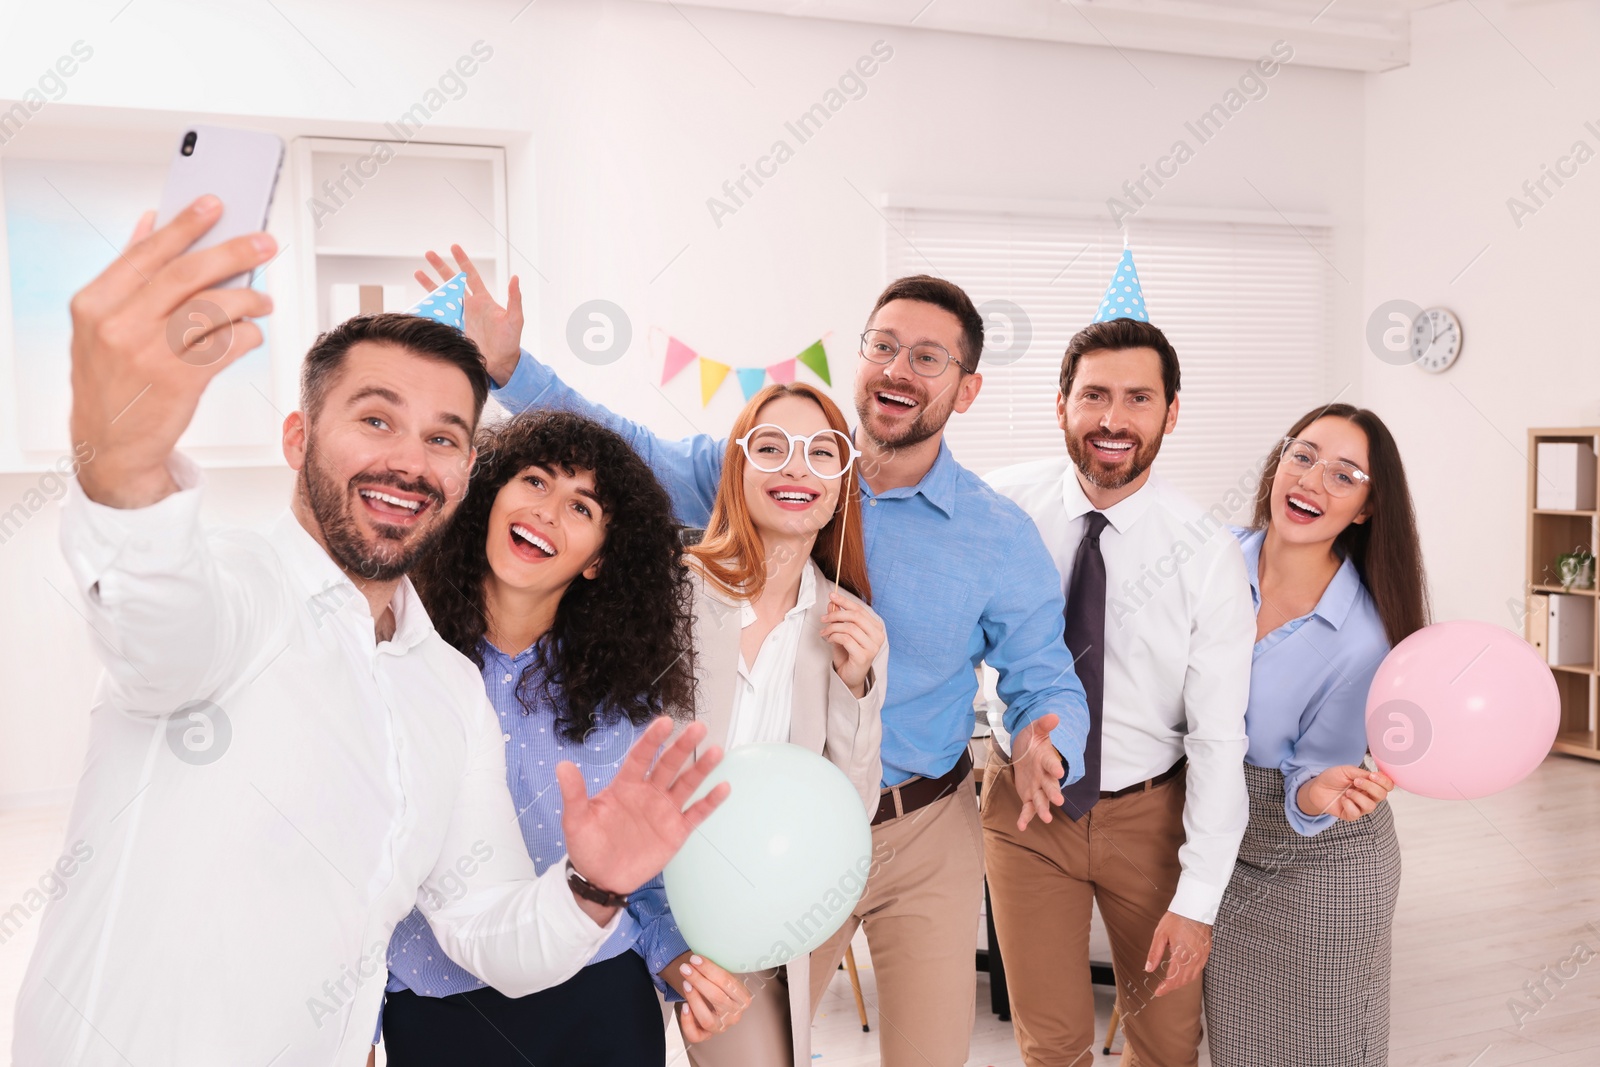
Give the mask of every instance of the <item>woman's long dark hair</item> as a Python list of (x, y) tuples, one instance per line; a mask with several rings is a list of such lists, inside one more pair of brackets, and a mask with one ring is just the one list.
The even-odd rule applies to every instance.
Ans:
[(618, 434), (590, 420), (568, 412), (533, 411), (479, 432), (476, 443), (478, 459), (449, 533), (411, 575), (419, 595), (441, 637), (482, 667), (480, 640), (487, 631), (485, 585), (490, 573), (486, 549), (489, 516), (500, 489), (531, 465), (562, 472), (591, 471), (607, 525), (596, 578), (575, 580), (560, 600), (552, 630), (539, 641), (533, 665), (518, 682), (518, 695), (526, 710), (532, 707), (531, 679), (542, 674), (544, 693), (556, 709), (562, 737), (574, 742), (625, 714), (635, 725), (663, 712), (681, 718), (692, 718), (694, 695), (692, 641), (695, 595), (681, 551), (668, 494), (643, 461)]
[[(1336, 550), (1353, 562), (1375, 604), (1392, 646), (1428, 624), (1429, 616), (1425, 576), (1413, 505), (1398, 447), (1383, 421), (1374, 412), (1343, 403), (1333, 403), (1307, 412), (1288, 430), (1287, 437), (1297, 437), (1312, 423), (1325, 415), (1346, 419), (1364, 432), (1368, 441), (1371, 513), (1366, 523), (1348, 525), (1335, 540)], [(1270, 454), (1256, 494), (1252, 528), (1265, 530), (1271, 518), (1271, 489), (1285, 445), (1281, 438)]]

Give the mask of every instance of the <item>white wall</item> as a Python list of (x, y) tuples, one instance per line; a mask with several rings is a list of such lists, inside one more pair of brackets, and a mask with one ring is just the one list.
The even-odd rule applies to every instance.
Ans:
[[(649, 327), (663, 326), (712, 357), (749, 365), (787, 358), (825, 331), (846, 402), (854, 338), (883, 279), (884, 225), (873, 204), (886, 192), (1103, 202), (1183, 136), (1183, 123), (1223, 98), (1247, 63), (933, 32), (658, 5), (541, 0), (510, 21), (523, 2), (319, 4), (278, 0), (297, 32), (267, 6), (140, 0), (110, 23), (107, 8), (16, 4), (0, 37), (0, 97), (15, 97), (76, 39), (92, 40), (96, 56), (72, 79), (65, 105), (121, 106), (243, 116), (303, 117), (306, 131), (371, 135), (412, 104), (475, 39), (496, 51), (429, 135), (509, 144), (513, 260), (540, 312), (525, 340), (584, 390), (670, 434), (725, 428), (740, 402), (733, 382), (703, 411), (692, 369), (658, 392), (659, 364), (645, 342)], [(1288, 66), (1157, 194), (1159, 206), (1328, 213), (1338, 225), (1335, 359), (1329, 369), (1330, 393), (1362, 376), (1363, 75)], [(55, 514), (45, 512), (0, 553), (0, 583), (7, 607), (0, 629), (0, 795), (59, 789), (75, 780), (92, 668), (82, 622), (39, 581), (42, 573), (65, 590), (66, 576), (54, 550)], [(816, 102), (879, 39), (894, 55), (736, 214), (715, 225), (705, 202), (786, 134), (783, 125)], [(578, 304), (598, 296), (618, 302), (632, 318), (636, 341), (626, 357), (606, 368), (580, 364), (566, 348), (566, 318)], [(211, 510), (219, 521), (259, 521), (286, 498), (283, 472), (213, 472)], [(0, 476), (0, 511), (34, 481)]]
[(1410, 67), (1368, 78), (1366, 108), (1366, 310), (1394, 298), (1450, 307), (1462, 318), (1464, 342), (1459, 363), (1439, 377), (1363, 355), (1360, 389), (1367, 403), (1387, 419), (1399, 442), (1413, 483), (1438, 618), (1477, 618), (1521, 630), (1528, 428), (1600, 424), (1600, 362), (1587, 318), (1593, 307), (1595, 233), (1600, 225), (1600, 162), (1588, 162), (1517, 226), (1506, 203), (1529, 180), (1570, 152), (1576, 139), (1600, 152), (1600, 136), (1584, 128), (1585, 120), (1600, 123), (1594, 55), (1600, 47), (1600, 12), (1586, 3), (1509, 4), (1481, 0), (1453, 3), (1416, 13)]

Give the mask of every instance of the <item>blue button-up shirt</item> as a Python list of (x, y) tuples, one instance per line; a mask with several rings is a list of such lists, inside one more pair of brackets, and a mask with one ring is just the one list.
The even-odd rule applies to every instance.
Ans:
[[(1014, 733), (1049, 712), (1061, 717), (1050, 738), (1069, 763), (1066, 783), (1080, 779), (1088, 719), (1086, 700), (1063, 639), (1064, 603), (1059, 574), (1030, 517), (957, 462), (942, 442), (935, 462), (919, 483), (874, 494), (862, 480), (862, 524), (874, 609), (886, 623), (890, 660), (883, 716), (883, 785), (897, 785), (914, 776), (939, 777), (953, 768), (972, 735), (978, 664), (985, 661), (999, 672), (997, 693), (1007, 706), (1007, 727)], [(673, 442), (582, 397), (525, 352), (513, 377), (492, 395), (511, 412), (544, 406), (574, 411), (610, 426), (630, 442), (669, 490), (679, 522), (705, 526), (719, 482), (727, 442), (703, 434)]]
[[(484, 640), (482, 678), (501, 724), (506, 751), (507, 777), (526, 846), (539, 873), (566, 857), (561, 825), (561, 796), (554, 769), (561, 760), (573, 761), (583, 772), (590, 795), (607, 787), (641, 729), (620, 715), (615, 723), (592, 731), (581, 744), (565, 740), (558, 731), (555, 709), (546, 700), (537, 667), (524, 689), (535, 707), (528, 712), (516, 694), (523, 671), (532, 667), (538, 645), (511, 658)], [(615, 931), (589, 962), (601, 962), (631, 950), (643, 956), (660, 990), (673, 1000), (682, 999), (659, 979), (660, 970), (688, 948), (670, 913), (660, 876), (633, 893)], [(407, 989), (424, 996), (443, 996), (484, 988), (486, 984), (444, 955), (420, 911), (414, 909), (395, 931), (388, 950), (389, 991)]]
[[(1246, 720), (1248, 743), (1246, 762), (1255, 766), (1281, 770), (1284, 776), (1286, 816), (1291, 826), (1303, 836), (1312, 836), (1336, 822), (1334, 815), (1308, 816), (1298, 808), (1297, 794), (1300, 787), (1328, 767), (1360, 764), (1367, 750), (1365, 707), (1371, 681), (1390, 647), (1381, 618), (1353, 562), (1346, 557), (1311, 612), (1285, 623), (1255, 643)], [(1233, 528), (1242, 548), (1257, 612), (1261, 603), (1259, 568), (1265, 531)]]

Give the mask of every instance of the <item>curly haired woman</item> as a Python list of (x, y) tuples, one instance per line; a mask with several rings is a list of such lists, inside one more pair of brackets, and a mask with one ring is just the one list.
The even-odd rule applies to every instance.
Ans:
[[(532, 412), (480, 433), (475, 468), (451, 532), (413, 578), (438, 633), (481, 667), (483, 680), (505, 734), (508, 780), (528, 850), (540, 872), (564, 857), (556, 763), (569, 759), (583, 771), (591, 794), (605, 788), (638, 733), (659, 714), (688, 719), (694, 707), (693, 655), (694, 589), (682, 559), (667, 493), (620, 436), (584, 418), (563, 412)], [(674, 924), (659, 877), (632, 895), (613, 935), (584, 969), (560, 986), (516, 999), (505, 997), (444, 957), (419, 910), (398, 927), (388, 950), (389, 978), (382, 1028), (390, 1065), (452, 1063), (489, 1067), (547, 1063), (630, 1066), (665, 1062), (665, 1034), (655, 986), (673, 1000), (688, 998), (681, 1023), (686, 1040), (699, 1041), (737, 1022), (750, 996), (732, 976), (690, 952)], [(457, 866), (464, 883), (470, 881), (474, 858), (466, 855)]]

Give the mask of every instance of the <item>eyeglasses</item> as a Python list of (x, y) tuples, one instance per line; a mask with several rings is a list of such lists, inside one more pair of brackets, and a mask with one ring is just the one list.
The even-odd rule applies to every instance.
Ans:
[(1320, 465), (1323, 467), (1322, 483), (1329, 494), (1336, 497), (1343, 497), (1352, 494), (1362, 485), (1370, 484), (1371, 478), (1367, 473), (1347, 461), (1320, 458), (1316, 446), (1292, 437), (1285, 437), (1280, 458), (1280, 465), (1302, 474)]
[(794, 446), (799, 443), (807, 468), (820, 479), (834, 480), (846, 473), (861, 454), (847, 435), (834, 429), (821, 430), (809, 436), (791, 435), (784, 428), (771, 424), (759, 424), (737, 441), (751, 465), (763, 473), (774, 473), (788, 466), (794, 453)]
[[(954, 359), (943, 346), (930, 342), (925, 342), (910, 346), (901, 344), (893, 334), (882, 330), (867, 330), (861, 336), (860, 355), (871, 362), (882, 365), (892, 364), (901, 349), (909, 349), (909, 363), (914, 373), (924, 377), (938, 377)], [(962, 371), (968, 371), (964, 365), (955, 361)]]

